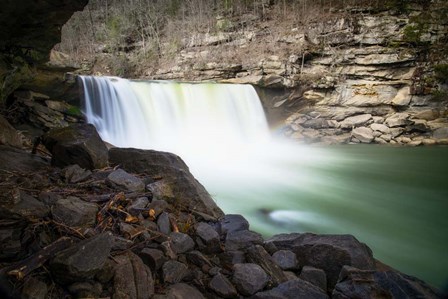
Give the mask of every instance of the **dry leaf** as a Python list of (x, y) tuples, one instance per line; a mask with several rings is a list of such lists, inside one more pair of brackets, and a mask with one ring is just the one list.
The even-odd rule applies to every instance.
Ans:
[(128, 214), (125, 219), (125, 222), (128, 223), (138, 223), (139, 221), (139, 219), (138, 218), (133, 216), (129, 214)]
[(155, 214), (156, 214), (154, 209), (150, 209), (149, 212), (149, 217), (151, 221), (154, 221), (156, 217), (155, 218)]

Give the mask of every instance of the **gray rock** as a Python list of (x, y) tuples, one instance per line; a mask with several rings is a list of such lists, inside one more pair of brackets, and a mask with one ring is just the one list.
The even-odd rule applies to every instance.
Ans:
[(147, 150), (116, 148), (111, 148), (109, 152), (111, 165), (120, 165), (127, 171), (135, 173), (145, 173), (163, 178), (157, 184), (150, 189), (153, 193), (154, 198), (160, 200), (165, 200), (169, 203), (174, 205), (178, 204), (186, 207), (191, 213), (196, 213), (216, 219), (224, 215), (223, 213), (202, 185), (195, 179), (182, 159), (175, 155), (170, 153)]
[(154, 215), (155, 218), (157, 218), (161, 213), (167, 209), (169, 205), (166, 201), (162, 200), (153, 199), (147, 208), (149, 209), (153, 209), (155, 214)]
[(386, 125), (392, 128), (395, 127), (405, 126), (413, 123), (408, 119), (410, 114), (404, 113), (396, 113), (386, 119), (385, 122)]
[(157, 219), (157, 222), (158, 230), (162, 233), (166, 235), (169, 235), (171, 232), (171, 226), (169, 218), (169, 214), (166, 212), (162, 212)]
[(443, 128), (436, 129), (433, 134), (433, 138), (438, 139), (448, 139), (448, 127), (441, 127)]
[(242, 215), (234, 214), (226, 214), (220, 221), (221, 234), (225, 235), (229, 232), (241, 231), (250, 229), (249, 228), (249, 223)]
[(245, 253), (242, 251), (225, 251), (219, 255), (219, 258), (221, 262), (222, 266), (228, 269), (232, 269), (235, 264), (242, 264), (246, 262)]
[(197, 266), (203, 270), (212, 268), (212, 264), (207, 257), (206, 257), (199, 251), (195, 251), (197, 250), (189, 252), (186, 255), (188, 262)]
[(361, 269), (368, 270), (375, 268), (375, 262), (372, 255), (372, 251), (365, 244), (361, 243), (354, 237), (350, 235), (317, 235), (306, 233), (301, 236), (295, 243), (293, 247), (293, 252), (295, 252), (300, 265), (312, 266), (324, 270), (327, 276), (328, 288), (332, 290), (337, 281), (342, 267), (346, 265), (357, 267)]
[(390, 129), (386, 125), (374, 123), (369, 127), (374, 131), (378, 131), (385, 134), (389, 134), (390, 133)]
[(251, 246), (256, 244), (260, 245), (263, 243), (263, 239), (261, 235), (255, 232), (245, 230), (241, 231), (235, 231), (227, 233), (225, 244), (225, 251), (232, 251), (236, 250), (245, 249)]
[(45, 134), (42, 139), (45, 146), (52, 154), (52, 164), (58, 167), (64, 167), (69, 165), (76, 164), (85, 169), (97, 169), (106, 167), (108, 160), (108, 152), (106, 147), (97, 132), (94, 126), (89, 124), (77, 124), (66, 127), (54, 129)]
[(303, 239), (303, 234), (299, 233), (293, 233), (289, 234), (283, 233), (285, 234), (277, 234), (270, 238), (265, 241), (265, 246), (268, 246), (268, 244), (272, 244), (279, 250), (291, 250), (295, 244), (301, 240), (302, 237)]
[(272, 255), (273, 262), (274, 261), (281, 269), (286, 270), (292, 270), (297, 269), (298, 263), (295, 253), (289, 250), (280, 250), (276, 252)]
[(25, 282), (22, 289), (21, 298), (24, 299), (45, 299), (47, 295), (48, 291), (48, 289), (47, 285), (43, 282), (33, 277), (29, 277)]
[(194, 287), (190, 285), (188, 285), (184, 283), (177, 283), (175, 284), (170, 286), (167, 290), (166, 294), (164, 295), (157, 295), (153, 298), (155, 299), (205, 299), (201, 292), (200, 292)]
[(234, 272), (233, 276), (232, 281), (240, 293), (246, 296), (252, 295), (261, 290), (266, 286), (269, 281), (269, 276), (265, 272), (259, 265), (250, 263), (243, 264), (236, 264), (234, 267)]
[(188, 267), (184, 264), (177, 261), (171, 260), (166, 262), (165, 262), (162, 267), (162, 271), (163, 281), (166, 283), (172, 283), (172, 284), (180, 282), (188, 273)]
[(55, 204), (61, 197), (59, 194), (51, 192), (41, 191), (38, 196), (39, 200), (49, 206), (51, 206)]
[(0, 201), (0, 208), (9, 215), (4, 215), (8, 218), (13, 215), (17, 215), (24, 218), (41, 219), (49, 215), (50, 209), (43, 203), (32, 196), (21, 190), (16, 189), (11, 192), (12, 197), (8, 197), (8, 201)]
[(69, 292), (75, 296), (77, 298), (98, 298), (100, 295), (102, 291), (102, 286), (100, 283), (96, 282), (97, 283), (89, 282), (76, 282), (68, 287)]
[(184, 253), (189, 251), (193, 249), (195, 245), (195, 244), (192, 238), (188, 235), (183, 233), (178, 232), (174, 232), (170, 234), (170, 236), (173, 250), (178, 254)]
[(160, 269), (162, 266), (167, 260), (164, 254), (161, 250), (150, 248), (145, 248), (140, 252), (139, 256), (143, 261), (152, 271), (156, 271)]
[(325, 272), (323, 270), (308, 266), (304, 266), (299, 276), (299, 278), (312, 284), (318, 287), (324, 291), (325, 293), (327, 290), (327, 281)]
[(30, 153), (23, 150), (14, 148), (0, 144), (0, 161), (1, 169), (9, 171), (34, 172), (44, 169), (49, 166), (48, 161), (41, 157), (37, 155), (31, 155)]
[(115, 256), (116, 263), (113, 288), (114, 290), (113, 299), (144, 299), (151, 298), (154, 293), (154, 282), (151, 271), (142, 261), (139, 257), (131, 252), (127, 252), (126, 254)]
[(422, 281), (413, 277), (398, 272), (390, 271), (379, 272), (374, 271), (362, 270), (347, 266), (345, 266), (341, 272), (339, 280), (334, 289), (332, 294), (332, 298), (340, 299), (351, 298), (435, 298), (443, 298), (442, 294)]
[(353, 129), (352, 133), (351, 133), (353, 138), (354, 137), (363, 143), (369, 143), (373, 141), (374, 137), (373, 133), (374, 133), (372, 129), (365, 127), (361, 127)]
[(391, 128), (390, 131), (390, 135), (393, 137), (391, 138), (395, 138), (401, 135), (404, 131), (404, 130), (405, 129), (397, 127), (399, 128)]
[(172, 248), (171, 242), (169, 241), (165, 241), (160, 244), (160, 247), (163, 251), (166, 256), (171, 259), (177, 259), (177, 255), (176, 254)]
[(62, 170), (62, 174), (65, 179), (66, 183), (76, 183), (81, 182), (88, 179), (92, 173), (90, 170), (86, 170), (80, 167), (79, 165), (75, 164), (76, 165), (71, 165), (66, 167)]
[(220, 241), (220, 237), (219, 235), (213, 227), (206, 223), (202, 222), (201, 222), (195, 226), (196, 231), (196, 235), (200, 238), (197, 242), (199, 246), (200, 249), (203, 250), (208, 253), (217, 253), (221, 251)]
[(92, 278), (96, 273), (102, 269), (111, 251), (110, 233), (103, 233), (80, 242), (62, 251), (54, 257), (50, 264), (51, 271), (54, 277), (63, 284), (67, 284)]
[(364, 125), (369, 122), (372, 118), (372, 115), (370, 114), (361, 114), (363, 115), (359, 115), (348, 117), (341, 122), (340, 124), (341, 128), (347, 128), (358, 127)]
[(95, 224), (96, 220), (96, 216), (98, 211), (98, 206), (95, 204), (86, 202), (76, 197), (67, 197), (69, 198), (64, 198), (57, 201), (52, 208), (52, 214), (54, 219), (67, 225), (73, 227), (85, 227), (83, 226), (91, 227)]
[(145, 190), (145, 186), (142, 180), (132, 175), (121, 169), (118, 169), (109, 174), (105, 182), (112, 186), (116, 187), (133, 192), (141, 192)]
[(96, 273), (95, 278), (98, 281), (103, 284), (106, 284), (111, 281), (115, 274), (115, 267), (116, 263), (110, 259), (108, 258), (105, 262), (102, 268)]
[(14, 147), (22, 147), (23, 143), (23, 137), (1, 114), (0, 116), (0, 144), (2, 144)]
[(138, 216), (142, 211), (146, 211), (148, 210), (149, 200), (147, 197), (139, 197), (135, 199), (134, 199), (131, 204), (126, 207), (128, 208), (126, 208), (129, 213), (134, 216)]
[(307, 282), (300, 279), (296, 279), (285, 282), (274, 288), (268, 291), (260, 292), (251, 297), (251, 299), (294, 299), (298, 298), (317, 299), (329, 299), (328, 295), (321, 290), (315, 286)]
[(257, 264), (262, 267), (265, 272), (270, 276), (272, 285), (275, 286), (286, 281), (287, 279), (282, 269), (276, 264), (272, 258), (267, 252), (261, 245), (256, 245), (247, 249), (247, 255), (248, 261), (252, 263)]
[(215, 293), (224, 298), (233, 298), (237, 297), (238, 293), (233, 285), (225, 276), (220, 273), (219, 273), (213, 277), (209, 284), (210, 289), (214, 291)]
[[(5, 220), (0, 227), (0, 258), (3, 262), (3, 260), (12, 260), (10, 259), (25, 257), (26, 252), (25, 248), (21, 248), (27, 244), (22, 244), (21, 240), (25, 230), (27, 226), (27, 221), (20, 219), (11, 219), (9, 220)], [(0, 217), (4, 219), (6, 218)]]

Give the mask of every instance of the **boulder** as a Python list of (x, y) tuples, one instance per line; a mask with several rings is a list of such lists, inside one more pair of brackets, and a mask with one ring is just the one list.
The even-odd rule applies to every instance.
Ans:
[(229, 251), (245, 249), (251, 246), (256, 244), (260, 245), (263, 243), (263, 239), (261, 235), (255, 232), (247, 230), (237, 231), (227, 233), (227, 235), (225, 243), (225, 247), (226, 251)]
[(146, 197), (139, 197), (135, 199), (134, 199), (131, 204), (129, 204), (126, 208), (129, 213), (134, 216), (138, 216), (143, 211), (147, 211), (148, 209), (149, 203), (149, 199)]
[(107, 167), (108, 153), (106, 146), (101, 139), (93, 125), (87, 124), (75, 124), (70, 126), (51, 130), (42, 137), (43, 144), (52, 153), (52, 165), (59, 167), (64, 167), (69, 165), (76, 164), (85, 169), (95, 169)]
[(392, 105), (397, 106), (408, 106), (411, 101), (410, 88), (409, 86), (401, 88), (395, 97), (392, 101)]
[(265, 272), (259, 265), (250, 263), (245, 263), (243, 264), (236, 264), (234, 267), (234, 272), (233, 276), (232, 281), (238, 290), (242, 295), (248, 296), (252, 295), (261, 290), (266, 286), (269, 281), (269, 276)]
[(80, 165), (74, 164), (76, 165), (71, 165), (66, 167), (62, 170), (62, 174), (68, 184), (69, 183), (76, 184), (76, 183), (84, 181), (88, 179), (92, 173), (90, 170), (85, 170), (78, 166)]
[(386, 119), (385, 122), (386, 125), (392, 128), (395, 127), (405, 126), (410, 124), (413, 122), (408, 119), (409, 118), (409, 114), (405, 113), (396, 113)]
[(277, 250), (272, 256), (273, 261), (282, 269), (285, 270), (293, 270), (297, 268), (298, 264), (296, 254), (289, 250)]
[(235, 264), (241, 264), (246, 262), (245, 253), (242, 251), (225, 251), (219, 255), (219, 258), (222, 266), (227, 269), (232, 269)]
[(69, 226), (74, 227), (92, 227), (95, 223), (98, 210), (98, 206), (92, 203), (86, 202), (76, 197), (69, 197), (67, 198), (59, 199), (52, 208), (52, 212), (53, 218), (57, 221)]
[(24, 138), (21, 133), (20, 133), (12, 127), (8, 121), (1, 115), (0, 116), (0, 145), (6, 145), (14, 147), (22, 147), (23, 143), (23, 138)]
[(43, 282), (33, 277), (29, 277), (26, 281), (23, 286), (21, 297), (23, 299), (43, 299), (47, 298), (48, 289), (47, 285)]
[(270, 290), (258, 293), (251, 297), (251, 299), (294, 299), (298, 298), (317, 299), (327, 299), (329, 298), (327, 294), (317, 287), (303, 280), (299, 279), (295, 279), (283, 283), (276, 287)]
[(225, 235), (229, 232), (233, 232), (237, 231), (248, 230), (249, 228), (249, 224), (247, 220), (241, 215), (235, 214), (227, 214), (219, 221), (221, 234)]
[(170, 153), (147, 150), (130, 149), (120, 148), (113, 148), (109, 150), (110, 162), (113, 165), (120, 165), (127, 171), (135, 173), (145, 173), (151, 176), (161, 178), (155, 184), (151, 184), (147, 187), (153, 194), (154, 198), (158, 200), (164, 200), (173, 205), (181, 205), (193, 212), (199, 213), (204, 216), (208, 216), (216, 219), (224, 215), (223, 213), (202, 185), (195, 179), (182, 159), (176, 155)]
[(213, 227), (208, 224), (204, 222), (201, 222), (196, 225), (195, 230), (198, 237), (196, 241), (198, 244), (200, 249), (204, 251), (210, 253), (216, 253), (221, 251), (220, 240), (220, 236)]
[(340, 124), (341, 128), (349, 128), (358, 127), (364, 125), (372, 119), (372, 115), (370, 114), (363, 114), (359, 115), (348, 117), (341, 122)]
[(110, 233), (102, 233), (100, 234), (80, 242), (58, 253), (50, 262), (50, 267), (53, 277), (63, 284), (68, 284), (93, 278), (103, 267), (111, 251), (111, 237)]
[(268, 253), (263, 247), (259, 245), (255, 245), (247, 249), (247, 257), (249, 262), (260, 265), (266, 273), (270, 276), (272, 285), (275, 286), (279, 285), (281, 283), (286, 282), (287, 278), (282, 269), (276, 264), (272, 258)]
[(370, 127), (373, 131), (377, 131), (385, 134), (389, 134), (390, 132), (389, 126), (388, 128), (387, 126), (382, 124), (375, 123), (370, 126)]
[(354, 137), (358, 140), (363, 143), (369, 143), (373, 141), (374, 137), (373, 130), (367, 127), (361, 127), (353, 129), (352, 134), (351, 132), (352, 137)]
[(6, 200), (0, 200), (0, 208), (9, 215), (5, 215), (5, 218), (11, 218), (13, 215), (25, 218), (26, 219), (41, 219), (49, 215), (50, 210), (46, 205), (37, 199), (23, 191), (16, 189), (11, 192), (11, 197), (7, 197)]
[(163, 281), (166, 283), (172, 283), (172, 284), (180, 282), (188, 273), (189, 272), (188, 267), (184, 264), (177, 261), (171, 260), (166, 262), (165, 262), (162, 267), (162, 271)]
[(312, 284), (318, 287), (325, 292), (327, 291), (327, 281), (325, 272), (323, 270), (308, 266), (304, 266), (301, 271), (299, 277), (299, 278)]
[(167, 298), (171, 299), (205, 299), (204, 295), (198, 290), (194, 287), (190, 285), (188, 285), (184, 283), (177, 283), (175, 284), (170, 286), (167, 290), (165, 295), (158, 295), (154, 296), (154, 299), (163, 299)]
[(0, 169), (10, 171), (30, 172), (34, 172), (42, 170), (47, 168), (50, 166), (47, 160), (37, 155), (33, 155), (23, 150), (3, 145), (0, 145)]
[(324, 270), (327, 276), (328, 288), (333, 289), (337, 281), (341, 270), (343, 266), (347, 265), (366, 270), (371, 270), (375, 268), (375, 262), (372, 255), (372, 251), (364, 243), (360, 243), (356, 238), (351, 235), (318, 235), (307, 233), (300, 236), (294, 243), (293, 250), (296, 254), (299, 264), (305, 266), (310, 266)]
[(438, 139), (448, 139), (448, 127), (441, 127), (443, 128), (436, 129), (433, 134), (433, 138)]
[(145, 248), (140, 252), (139, 256), (143, 261), (151, 270), (152, 271), (158, 271), (167, 260), (164, 254), (161, 250), (150, 248)]
[(132, 175), (121, 169), (117, 169), (108, 175), (107, 180), (106, 178), (106, 183), (112, 186), (129, 191), (134, 192), (141, 192), (145, 190), (145, 185), (142, 180)]
[(361, 270), (353, 267), (345, 266), (341, 272), (339, 280), (334, 289), (331, 297), (336, 299), (355, 298), (435, 298), (443, 298), (442, 294), (424, 282), (418, 279), (398, 272), (390, 271), (381, 272), (377, 271)]
[(171, 241), (172, 243), (172, 247), (175, 253), (179, 254), (187, 252), (193, 249), (195, 245), (195, 244), (192, 238), (188, 235), (183, 233), (178, 232), (174, 232), (170, 234)]
[(100, 295), (103, 289), (101, 284), (97, 282), (92, 282), (94, 281), (89, 282), (85, 281), (86, 282), (76, 282), (71, 285), (68, 287), (68, 291), (76, 298), (98, 298)]
[(236, 298), (238, 294), (235, 288), (231, 282), (223, 275), (219, 273), (213, 277), (209, 284), (210, 289), (223, 298)]
[(151, 271), (142, 261), (137, 255), (129, 251), (125, 254), (113, 257), (116, 262), (114, 280), (113, 286), (114, 290), (113, 299), (144, 299), (151, 298), (154, 293), (154, 280)]

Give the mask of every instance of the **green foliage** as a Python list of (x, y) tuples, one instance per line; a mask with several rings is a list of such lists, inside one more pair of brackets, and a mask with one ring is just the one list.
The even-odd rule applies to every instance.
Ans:
[(418, 45), (421, 44), (421, 38), (424, 32), (424, 28), (425, 27), (418, 23), (416, 24), (407, 25), (404, 29), (403, 34), (404, 41), (409, 43)]
[(435, 77), (440, 83), (444, 84), (448, 84), (448, 64), (441, 64), (434, 66), (434, 69)]
[(432, 96), (431, 100), (435, 102), (440, 102), (447, 101), (448, 99), (448, 92), (445, 90), (437, 89), (432, 92)]

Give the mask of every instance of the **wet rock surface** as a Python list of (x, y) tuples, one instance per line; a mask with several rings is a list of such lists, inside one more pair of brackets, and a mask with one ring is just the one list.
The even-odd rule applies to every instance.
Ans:
[[(209, 209), (191, 210), (188, 197), (178, 197), (175, 192), (170, 194), (175, 200), (160, 199), (160, 193), (153, 193), (148, 184), (143, 188), (129, 189), (110, 181), (111, 175), (119, 169), (106, 168), (86, 170), (76, 165), (61, 169), (42, 163), (31, 162), (36, 171), (30, 173), (17, 165), (14, 172), (0, 172), (0, 206), (0, 279), (8, 296), (15, 292), (24, 298), (78, 298), (83, 297), (106, 298), (302, 298), (348, 298), (368, 296), (417, 297), (437, 298), (442, 296), (422, 281), (388, 269), (378, 268), (368, 247), (349, 235), (318, 235), (306, 233), (280, 234), (266, 240), (259, 234), (249, 230), (249, 223), (240, 215), (223, 215), (216, 219), (216, 204)], [(186, 169), (182, 161), (170, 154), (152, 152), (148, 155), (156, 166), (136, 172), (127, 169), (126, 173), (144, 182), (159, 182), (160, 176), (170, 172), (177, 174)], [(126, 151), (120, 151), (121, 161), (132, 164), (132, 159), (124, 157)], [(175, 189), (176, 180), (166, 180), (167, 187)], [(26, 192), (17, 188), (17, 181), (27, 188)], [(132, 150), (127, 153), (132, 158), (138, 157)], [(142, 158), (142, 168), (149, 161)], [(366, 278), (367, 284), (360, 281), (359, 277)], [(7, 288), (19, 284), (19, 289)], [(144, 151), (138, 154), (146, 157)]]

